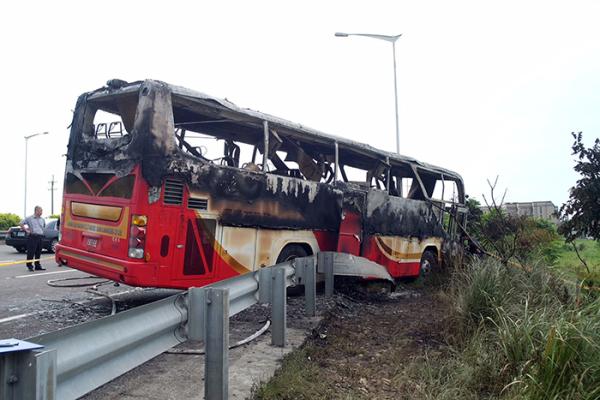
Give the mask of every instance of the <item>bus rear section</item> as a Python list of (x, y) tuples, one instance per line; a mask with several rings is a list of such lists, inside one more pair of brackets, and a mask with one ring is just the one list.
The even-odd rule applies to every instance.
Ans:
[(121, 177), (109, 172), (66, 173), (62, 215), (64, 222), (61, 226), (61, 239), (56, 252), (56, 260), (61, 264), (73, 267), (112, 280), (140, 286), (153, 286), (156, 281), (156, 263), (152, 262), (147, 244), (149, 223), (147, 206), (136, 193), (147, 190), (147, 186), (139, 175), (138, 168), (131, 173)]

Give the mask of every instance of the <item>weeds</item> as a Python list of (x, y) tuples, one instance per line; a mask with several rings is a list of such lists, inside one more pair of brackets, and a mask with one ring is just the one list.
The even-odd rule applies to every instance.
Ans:
[[(256, 391), (256, 399), (349, 398), (440, 399), (499, 399), (503, 400), (530, 399), (536, 400), (549, 399), (600, 399), (600, 300), (590, 293), (568, 284), (543, 267), (538, 266), (527, 269), (509, 268), (490, 258), (475, 260), (453, 273), (436, 294), (430, 294), (429, 303), (420, 303), (421, 313), (427, 314), (422, 304), (437, 305), (444, 310), (436, 315), (443, 321), (428, 325), (427, 332), (437, 332), (436, 340), (447, 340), (443, 345), (417, 348), (410, 338), (399, 339), (393, 332), (383, 335), (385, 324), (371, 326), (379, 342), (387, 344), (386, 348), (376, 347), (384, 356), (371, 363), (364, 362), (365, 358), (375, 359), (368, 352), (374, 346), (362, 348), (365, 335), (357, 335), (352, 325), (343, 325), (346, 330), (327, 337), (327, 346), (309, 345), (286, 360), (283, 374), (279, 374), (267, 385)], [(381, 385), (385, 381), (386, 389), (373, 396), (372, 385)], [(392, 327), (394, 317), (380, 319)], [(360, 384), (365, 378), (369, 384)]]
[(477, 260), (453, 277), (450, 286), (450, 295), (455, 306), (451, 319), (455, 322), (452, 347), (456, 350), (448, 357), (421, 360), (418, 364), (426, 370), (444, 371), (446, 375), (443, 381), (435, 374), (426, 374), (428, 394), (422, 398), (444, 398), (449, 390), (458, 399), (480, 398), (577, 399), (600, 399), (600, 301), (589, 294), (575, 302), (574, 288), (569, 288), (542, 267), (534, 268), (531, 272), (506, 267), (490, 259), (483, 261)]

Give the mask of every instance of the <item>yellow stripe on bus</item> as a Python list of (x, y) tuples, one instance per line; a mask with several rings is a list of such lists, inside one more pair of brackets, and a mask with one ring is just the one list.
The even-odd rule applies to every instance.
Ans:
[(376, 242), (384, 254), (390, 258), (401, 259), (411, 261), (411, 260), (418, 261), (421, 259), (421, 253), (402, 253), (395, 250), (385, 243), (381, 237), (377, 236), (376, 238)]

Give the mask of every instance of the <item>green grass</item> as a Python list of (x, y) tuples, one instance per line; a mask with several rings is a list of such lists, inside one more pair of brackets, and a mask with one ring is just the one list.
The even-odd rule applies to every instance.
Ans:
[(535, 268), (531, 271), (508, 268), (493, 260), (474, 262), (463, 271), (455, 274), (448, 291), (455, 308), (451, 312), (454, 322), (450, 330), (452, 340), (446, 354), (436, 357), (426, 357), (409, 364), (403, 372), (403, 378), (420, 382), (423, 390), (417, 398), (498, 399), (600, 399), (600, 300), (589, 294), (578, 294), (571, 285), (567, 285), (543, 267)]
[[(493, 259), (477, 260), (453, 272), (448, 282), (436, 295), (447, 308), (442, 329), (446, 345), (426, 353), (403, 353), (402, 362), (393, 363), (395, 367), (386, 371), (396, 399), (493, 399), (504, 400), (531, 399), (600, 400), (600, 293), (595, 291), (580, 291), (566, 279), (557, 277), (553, 270), (562, 269), (577, 273), (579, 268), (564, 248), (558, 266), (551, 270), (542, 266), (525, 269), (508, 267)], [(370, 398), (351, 382), (360, 380), (358, 376), (340, 380), (345, 373), (332, 356), (327, 363), (317, 362), (317, 354), (329, 351), (329, 347), (308, 346), (287, 356), (283, 368), (268, 384), (256, 389), (254, 399), (355, 399)], [(594, 241), (585, 241), (581, 252), (595, 272), (599, 269), (597, 258), (600, 249)], [(343, 336), (328, 338), (329, 345), (345, 338)], [(360, 348), (360, 341), (351, 341), (353, 347)], [(389, 351), (386, 357), (394, 357)]]
[(597, 286), (600, 282), (600, 243), (593, 240), (582, 239), (578, 239), (575, 243), (579, 251), (580, 256), (585, 260), (590, 270), (590, 275), (579, 259), (571, 244), (567, 244), (563, 242), (554, 244), (558, 251), (558, 257), (553, 266), (553, 271), (564, 277), (569, 279), (586, 280), (593, 280)]
[(331, 369), (317, 363), (313, 353), (319, 349), (303, 347), (285, 356), (283, 362), (283, 366), (267, 384), (261, 384), (253, 387), (253, 399), (290, 399), (301, 400), (324, 399), (349, 400), (366, 398), (363, 394), (350, 387), (342, 388), (333, 386), (331, 378)]

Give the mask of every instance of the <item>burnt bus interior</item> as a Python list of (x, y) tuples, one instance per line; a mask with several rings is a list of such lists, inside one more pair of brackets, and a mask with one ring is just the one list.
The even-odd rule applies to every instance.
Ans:
[[(165, 154), (180, 153), (201, 163), (246, 171), (294, 178), (309, 182), (328, 184), (343, 191), (367, 192), (375, 190), (383, 192), (391, 198), (400, 198), (427, 202), (447, 233), (455, 233), (456, 225), (453, 219), (464, 218), (464, 191), (461, 177), (454, 172), (420, 162), (411, 158), (375, 149), (367, 145), (315, 131), (304, 126), (246, 109), (241, 109), (230, 102), (155, 81), (148, 81), (129, 84), (119, 81), (110, 81), (109, 86), (83, 96), (78, 103), (85, 107), (79, 120), (84, 145), (70, 141), (70, 156), (79, 146), (79, 151), (88, 150), (86, 160), (97, 160), (96, 167), (102, 166), (107, 154), (123, 151), (136, 144), (136, 132), (163, 128), (169, 132), (153, 133), (155, 141), (160, 141)], [(149, 101), (143, 92), (160, 86), (168, 100), (152, 105), (150, 116), (142, 103)], [(72, 191), (78, 182), (70, 182), (67, 176), (66, 189)], [(78, 121), (76, 114), (74, 124)]]

